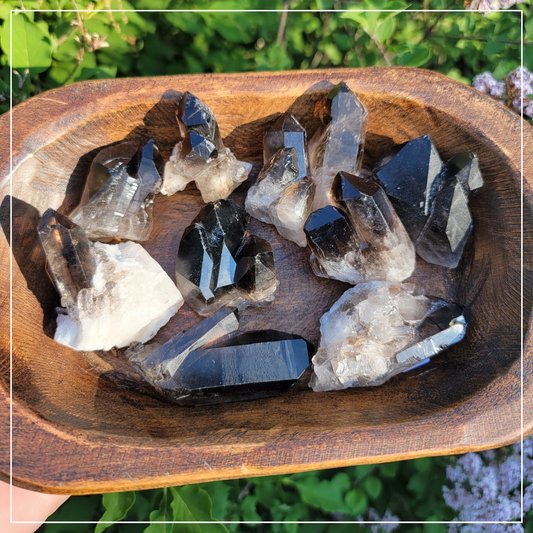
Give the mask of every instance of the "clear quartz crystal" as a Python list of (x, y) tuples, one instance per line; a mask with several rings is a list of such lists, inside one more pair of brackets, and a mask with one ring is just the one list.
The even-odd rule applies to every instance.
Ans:
[(70, 215), (73, 221), (83, 228), (89, 239), (105, 242), (115, 239), (146, 241), (149, 237), (152, 227), (152, 216), (154, 196), (159, 190), (163, 168), (163, 160), (153, 140), (144, 143), (139, 141), (127, 141), (105, 148), (98, 153), (92, 163), (80, 203)]
[(181, 135), (183, 139), (175, 145), (170, 160), (166, 163), (164, 171), (164, 179), (161, 194), (171, 195), (184, 189), (189, 182), (195, 181), (205, 203), (225, 198), (247, 178), (252, 166), (248, 163), (238, 161), (230, 150), (224, 146), (214, 114), (208, 106), (189, 92), (185, 92), (180, 100), (176, 114)]
[(307, 246), (303, 227), (311, 211), (315, 188), (315, 183), (300, 169), (300, 160), (304, 166), (307, 159), (300, 153), (305, 153), (301, 145), (295, 147), (282, 148), (274, 154), (270, 160), (265, 164), (256, 181), (249, 190), (245, 203), (245, 210), (255, 218), (269, 224), (273, 224), (281, 235), (302, 247)]
[(331, 91), (321, 104), (320, 115), (322, 123), (309, 143), (310, 166), (312, 179), (316, 182), (316, 189), (313, 206), (314, 211), (332, 203), (330, 193), (333, 180), (337, 173), (341, 171), (357, 174), (361, 166), (364, 142), (366, 134), (368, 111), (358, 97), (345, 83), (341, 82)]
[(451, 345), (460, 341), (465, 336), (467, 312), (460, 306), (425, 296), (411, 284), (374, 281), (360, 284), (346, 292), (321, 319), (321, 337), (319, 349), (313, 359), (314, 371), (309, 385), (317, 392), (359, 386), (374, 386), (382, 384), (396, 374), (409, 370)]
[(51, 276), (61, 296), (62, 308), (58, 309), (57, 327), (54, 339), (59, 343), (80, 351), (103, 350), (126, 346), (133, 342), (147, 342), (176, 313), (183, 302), (180, 292), (170, 278), (140, 244), (130, 242), (113, 245), (89, 242), (82, 229), (67, 218), (50, 209), (44, 213), (39, 226), (39, 233), (46, 255)]
[(272, 248), (268, 242), (257, 237), (247, 235), (247, 228), (250, 217), (241, 207), (229, 200), (219, 200), (204, 207), (190, 225), (185, 229), (179, 246), (176, 267), (176, 281), (188, 305), (202, 316), (207, 316), (223, 306), (237, 306), (244, 302), (254, 305), (263, 305), (272, 301), (277, 287)]

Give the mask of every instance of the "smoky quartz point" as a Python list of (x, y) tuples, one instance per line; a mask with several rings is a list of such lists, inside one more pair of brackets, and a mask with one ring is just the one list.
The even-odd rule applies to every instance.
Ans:
[(463, 339), (469, 316), (468, 310), (457, 304), (449, 304), (442, 300), (425, 296), (411, 284), (374, 281), (361, 284), (347, 291), (343, 295), (321, 319), (321, 337), (319, 349), (313, 359), (314, 372), (309, 385), (316, 391), (336, 390), (351, 387), (380, 385), (395, 375), (417, 367), (428, 359)]
[[(313, 350), (313, 346), (300, 336), (271, 330), (257, 331), (241, 334), (214, 344), (205, 345), (206, 333), (214, 322), (226, 321), (228, 330), (235, 326), (235, 321), (231, 322), (232, 312), (223, 308), (191, 330), (175, 338), (158, 348), (143, 359), (131, 349), (129, 354), (131, 363), (142, 372), (144, 377), (171, 400), (180, 404), (191, 405), (204, 405), (256, 399), (277, 395), (287, 389), (298, 380), (308, 367)], [(199, 339), (202, 334), (201, 340), (193, 342), (194, 337)], [(208, 327), (203, 325), (210, 320)]]
[(83, 228), (89, 239), (105, 242), (115, 239), (145, 241), (149, 238), (152, 227), (152, 215), (154, 198), (160, 187), (163, 168), (163, 160), (153, 140), (147, 142), (129, 141), (120, 143), (101, 150), (92, 162), (80, 203), (70, 215), (73, 221)]
[(266, 223), (275, 225), (278, 232), (284, 237), (294, 242), (304, 248), (306, 243), (303, 227), (311, 211), (316, 185), (301, 169), (302, 164), (305, 169), (306, 159), (298, 150), (303, 151), (303, 146), (282, 148), (265, 164), (253, 186), (249, 189), (245, 203), (246, 211), (254, 217)]
[(61, 298), (62, 307), (58, 309), (57, 327), (54, 339), (59, 343), (80, 351), (103, 350), (126, 346), (133, 342), (147, 342), (176, 313), (183, 302), (180, 292), (170, 278), (153, 258), (138, 243), (128, 242), (115, 245), (90, 242), (82, 229), (67, 218), (50, 209), (42, 215), (38, 230), (48, 264), (48, 269)]
[(171, 195), (184, 189), (189, 182), (194, 181), (202, 196), (203, 201), (207, 203), (225, 198), (239, 185), (246, 180), (251, 169), (251, 164), (238, 161), (230, 150), (224, 146), (216, 119), (211, 109), (203, 102), (189, 92), (185, 92), (179, 102), (176, 115), (182, 140), (176, 144), (169, 161), (165, 164), (164, 179), (161, 194)]
[(90, 243), (84, 231), (67, 217), (58, 213), (52, 209), (48, 209), (42, 216), (38, 228), (39, 235), (47, 260), (47, 271), (60, 295), (62, 307), (67, 308), (76, 302), (78, 293), (83, 289), (90, 289), (93, 285), (93, 279), (96, 268), (95, 257)]
[(307, 222), (305, 228), (308, 243), (312, 251), (311, 264), (316, 275), (335, 279), (353, 284), (374, 280), (395, 281), (403, 281), (413, 273), (415, 265), (415, 252), (414, 247), (403, 225), (382, 188), (370, 179), (340, 171), (334, 179), (331, 196), (336, 206), (327, 206), (312, 213)]
[(177, 283), (187, 303), (200, 315), (207, 316), (222, 306), (239, 305), (244, 301), (252, 305), (262, 305), (273, 300), (277, 284), (275, 275), (273, 253), (269, 243), (254, 236), (247, 236), (247, 226), (251, 217), (240, 207), (230, 200), (219, 200), (204, 207), (190, 225), (185, 229), (179, 246), (176, 267), (176, 277)]
[(385, 190), (411, 238), (415, 242), (428, 219), (435, 195), (442, 180), (441, 174), (443, 169), (443, 164), (438, 152), (429, 135), (425, 135), (407, 142), (392, 158), (386, 158), (386, 163), (378, 164), (376, 175), (380, 183)]
[(341, 81), (320, 104), (320, 109), (319, 113), (322, 123), (309, 143), (310, 166), (312, 179), (316, 182), (316, 190), (313, 206), (314, 211), (332, 203), (330, 193), (333, 180), (338, 172), (345, 171), (354, 174), (358, 174), (362, 162), (363, 148), (366, 132), (368, 113), (367, 109), (357, 96), (345, 83)]
[(473, 229), (473, 219), (469, 209), (469, 196), (482, 187), (483, 181), (477, 157), (472, 153), (460, 153), (444, 164), (430, 138), (426, 135), (408, 142), (392, 157), (378, 165), (376, 174), (379, 181), (385, 188), (390, 198), (414, 243), (417, 254), (428, 262), (451, 268), (456, 268), (463, 254), (464, 248)]

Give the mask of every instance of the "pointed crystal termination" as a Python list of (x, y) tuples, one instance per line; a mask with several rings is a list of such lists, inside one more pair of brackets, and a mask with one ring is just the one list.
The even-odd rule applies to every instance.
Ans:
[(415, 250), (412, 242), (383, 189), (375, 182), (370, 179), (352, 175), (345, 172), (341, 172), (335, 177), (332, 188), (332, 196), (336, 202), (348, 216), (359, 237), (367, 246), (362, 249), (363, 272), (365, 281), (380, 280), (396, 282), (405, 280), (413, 273), (415, 266)]
[(425, 296), (411, 284), (393, 283), (376, 281), (359, 285), (347, 291), (343, 295), (321, 319), (321, 337), (319, 349), (313, 359), (314, 371), (309, 385), (317, 392), (359, 386), (375, 386), (380, 385), (398, 373), (410, 370), (463, 338), (466, 332), (468, 313), (463, 307)]
[[(194, 335), (187, 332), (177, 340), (173, 339), (149, 355), (145, 360), (154, 360), (158, 369), (154, 372), (143, 369), (141, 373), (157, 388), (173, 401), (184, 405), (204, 405), (256, 399), (277, 395), (287, 389), (298, 380), (308, 367), (313, 350), (313, 346), (300, 336), (270, 330), (240, 334), (220, 343), (199, 348), (197, 342), (191, 348), (191, 343), (183, 340), (188, 335), (190, 340)], [(205, 321), (212, 319), (223, 310), (219, 311)], [(199, 326), (204, 329), (202, 321)]]
[(368, 114), (366, 107), (344, 82), (340, 82), (329, 94), (321, 104), (320, 114), (323, 123), (310, 141), (309, 146), (311, 175), (316, 184), (316, 191), (313, 206), (314, 211), (332, 203), (330, 195), (331, 185), (336, 174), (341, 171), (357, 174), (361, 166)]
[(91, 244), (82, 228), (73, 223), (69, 218), (58, 213), (50, 208), (42, 216), (38, 227), (38, 231), (47, 260), (47, 270), (61, 298), (61, 306), (67, 308), (76, 302), (78, 294), (82, 289), (90, 289), (93, 285), (93, 278), (95, 274), (96, 266), (95, 258), (91, 248)]
[(279, 150), (293, 147), (296, 151), (296, 159), (298, 163), (298, 180), (309, 175), (309, 160), (307, 142), (307, 133), (305, 129), (291, 113), (283, 113), (270, 127), (265, 134), (263, 140), (263, 153), (265, 166), (270, 161)]
[(256, 237), (246, 238), (246, 230), (250, 217), (243, 209), (230, 200), (219, 200), (204, 207), (190, 225), (185, 229), (179, 246), (176, 267), (176, 282), (189, 306), (202, 316), (207, 316), (223, 306), (238, 306), (244, 302), (256, 305), (273, 300), (277, 284), (275, 279), (273, 254), (270, 245), (265, 241)]
[(44, 213), (39, 226), (39, 233), (47, 259), (51, 276), (61, 296), (62, 309), (58, 309), (57, 328), (54, 339), (59, 343), (80, 351), (97, 350), (108, 350), (115, 346), (122, 347), (134, 342), (147, 342), (177, 311), (184, 302), (180, 293), (170, 278), (140, 244), (130, 242), (113, 245), (89, 242), (82, 229), (67, 218), (50, 209)]
[(245, 210), (254, 217), (266, 223), (275, 225), (278, 232), (284, 237), (303, 247), (307, 246), (303, 227), (311, 211), (315, 190), (315, 183), (300, 172), (300, 158), (296, 147), (287, 147), (279, 150), (265, 165), (261, 171), (254, 185), (249, 189), (245, 203)]
[(153, 385), (160, 390), (166, 388), (176, 371), (191, 351), (197, 350), (207, 344), (213, 342), (238, 329), (239, 325), (238, 313), (234, 308), (223, 307), (206, 319), (187, 331), (180, 333), (164, 344), (154, 343), (147, 346), (136, 342), (126, 351), (126, 355), (133, 366)]
[(312, 252), (310, 260), (313, 271), (317, 276), (335, 279), (355, 285), (365, 280), (364, 268), (361, 250), (361, 242), (347, 215), (334, 206), (326, 206), (312, 213), (309, 217), (304, 228), (309, 246)]
[(72, 220), (84, 229), (89, 239), (106, 242), (115, 239), (146, 241), (149, 237), (153, 225), (152, 217), (154, 196), (159, 190), (163, 168), (163, 160), (153, 140), (144, 143), (137, 141), (128, 141), (111, 146), (100, 151), (92, 163), (80, 203), (71, 215)]
[(208, 106), (189, 92), (185, 92), (180, 100), (176, 115), (181, 135), (184, 139), (175, 145), (172, 155), (164, 170), (164, 180), (161, 193), (167, 195), (171, 195), (184, 189), (189, 182), (195, 181), (205, 203), (225, 198), (239, 185), (246, 180), (251, 169), (251, 164), (238, 161), (230, 150), (224, 146), (214, 114)]
[(429, 135), (425, 135), (407, 142), (393, 158), (386, 158), (386, 163), (377, 164), (376, 173), (380, 183), (385, 190), (413, 242), (417, 239), (429, 216), (432, 203), (439, 186), (442, 182), (441, 173), (443, 169), (442, 161)]

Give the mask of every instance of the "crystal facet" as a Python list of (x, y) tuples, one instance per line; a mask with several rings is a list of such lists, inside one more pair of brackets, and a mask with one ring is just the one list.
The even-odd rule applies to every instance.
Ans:
[(425, 296), (411, 284), (406, 284), (375, 281), (361, 284), (347, 291), (343, 295), (321, 319), (321, 337), (319, 349), (313, 359), (314, 372), (309, 385), (316, 391), (334, 390), (356, 386), (374, 386), (382, 384), (396, 374), (409, 370), (452, 345), (462, 340), (466, 332), (468, 313), (463, 307)]
[(183, 303), (181, 295), (170, 278), (153, 258), (137, 243), (129, 242), (112, 245), (89, 242), (82, 229), (67, 218), (49, 209), (42, 217), (39, 228), (39, 233), (48, 262), (52, 278), (61, 296), (62, 308), (58, 309), (57, 328), (54, 339), (59, 343), (80, 350), (108, 350), (115, 346), (122, 347), (134, 342), (147, 342), (174, 315)]
[(144, 241), (148, 239), (152, 228), (152, 216), (154, 196), (159, 190), (163, 168), (163, 160), (153, 140), (143, 143), (136, 141), (128, 141), (111, 146), (100, 151), (92, 163), (80, 204), (71, 214), (72, 220), (84, 229), (88, 237), (93, 240), (107, 241), (117, 239)]
[(207, 316), (223, 305), (240, 305), (244, 300), (254, 305), (273, 300), (277, 284), (275, 277), (273, 253), (269, 244), (265, 241), (256, 237), (246, 237), (246, 230), (250, 217), (245, 211), (232, 201), (220, 200), (204, 207), (190, 225), (185, 229), (179, 246), (176, 267), (177, 284), (189, 305), (201, 315)]
[(291, 113), (283, 113), (270, 127), (264, 135), (263, 144), (263, 153), (265, 166), (279, 150), (287, 148), (294, 148), (296, 151), (296, 159), (298, 162), (298, 180), (309, 175), (309, 160), (307, 142), (307, 134), (305, 129)]
[(415, 266), (415, 250), (412, 242), (383, 189), (376, 183), (370, 179), (352, 175), (345, 172), (341, 172), (335, 177), (332, 188), (332, 195), (335, 201), (348, 216), (360, 239), (366, 246), (362, 248), (363, 277), (367, 281), (375, 280), (402, 281), (407, 278), (413, 273)]
[[(204, 346), (205, 335), (200, 342), (192, 342), (192, 338), (199, 332), (181, 334), (150, 354), (141, 362), (133, 351), (130, 360), (152, 384), (172, 400), (181, 404), (195, 405), (212, 404), (255, 399), (277, 395), (297, 381), (307, 368), (313, 351), (313, 346), (299, 336), (271, 330), (246, 333), (232, 337), (215, 345)], [(203, 322), (209, 321), (226, 310), (222, 309)], [(209, 328), (200, 323), (201, 334)]]
[(91, 244), (82, 228), (76, 225), (67, 217), (58, 213), (52, 209), (48, 209), (42, 216), (39, 224), (38, 231), (47, 259), (47, 271), (60, 295), (62, 308), (75, 304), (79, 292), (83, 289), (90, 289), (93, 285), (93, 279), (96, 268), (96, 263)]
[(364, 281), (363, 265), (361, 254), (361, 243), (358, 236), (347, 215), (334, 206), (327, 206), (311, 213), (305, 225), (305, 231), (308, 243), (312, 252), (310, 260), (313, 271), (317, 276), (335, 279), (355, 285)]
[(164, 170), (164, 180), (161, 193), (167, 195), (183, 190), (190, 181), (195, 181), (205, 203), (225, 198), (241, 183), (246, 180), (251, 169), (251, 164), (239, 162), (228, 148), (224, 147), (215, 116), (208, 106), (189, 92), (185, 92), (181, 98), (178, 106), (177, 119), (181, 135), (183, 139), (175, 145), (172, 155)]
[[(253, 186), (249, 189), (245, 204), (246, 211), (259, 220), (269, 224), (274, 224), (279, 233), (284, 237), (295, 242), (300, 246), (305, 247), (306, 243), (303, 226), (308, 217), (311, 210), (315, 189), (315, 183), (300, 170), (300, 156), (296, 147), (281, 148), (267, 163), (266, 163)], [(307, 159), (303, 158), (304, 164)]]
[(441, 173), (443, 169), (442, 161), (429, 135), (426, 135), (407, 142), (393, 158), (388, 158), (377, 167), (376, 173), (380, 183), (384, 188), (413, 242), (417, 239), (429, 216), (431, 207), (436, 193), (442, 181)]
[(364, 105), (345, 83), (340, 82), (329, 94), (321, 104), (320, 112), (322, 123), (309, 143), (310, 164), (312, 177), (316, 184), (316, 190), (313, 206), (314, 211), (332, 203), (330, 195), (331, 185), (336, 174), (341, 171), (357, 174), (361, 166), (364, 142), (366, 131), (368, 112)]

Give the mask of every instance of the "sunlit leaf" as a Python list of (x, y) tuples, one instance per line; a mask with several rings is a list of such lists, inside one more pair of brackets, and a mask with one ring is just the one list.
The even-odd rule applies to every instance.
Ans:
[[(103, 495), (103, 504), (106, 510), (95, 528), (95, 533), (100, 533), (113, 525), (113, 523), (121, 520), (125, 517), (128, 511), (133, 505), (135, 502), (136, 496), (136, 492), (122, 492), (120, 493), (111, 493)], [(103, 523), (105, 522), (112, 522), (110, 523)]]

